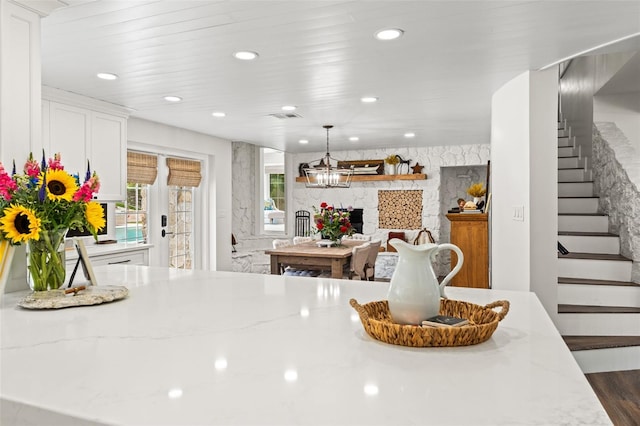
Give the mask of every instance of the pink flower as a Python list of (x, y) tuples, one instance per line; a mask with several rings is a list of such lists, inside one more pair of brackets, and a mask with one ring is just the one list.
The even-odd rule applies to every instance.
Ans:
[(30, 156), (24, 166), (24, 171), (29, 177), (34, 178), (38, 178), (40, 174), (41, 171), (39, 163), (33, 159), (33, 157), (30, 153)]
[(73, 196), (73, 201), (78, 201), (89, 202), (93, 198), (93, 194), (99, 191), (100, 187), (100, 182), (97, 174), (94, 172), (90, 179), (84, 182), (80, 188), (76, 192)]
[(11, 178), (5, 170), (1, 163), (0, 165), (0, 194), (5, 200), (10, 201), (12, 197), (12, 193), (17, 190), (17, 185), (15, 181)]
[(53, 170), (64, 170), (64, 167), (61, 162), (61, 157), (60, 153), (56, 153), (55, 155), (54, 153), (54, 158), (49, 158), (48, 165), (49, 168)]

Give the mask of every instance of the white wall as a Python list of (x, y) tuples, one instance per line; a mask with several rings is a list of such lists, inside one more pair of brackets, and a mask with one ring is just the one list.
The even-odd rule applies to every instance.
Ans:
[(557, 199), (558, 195), (557, 150), (557, 98), (558, 88), (557, 69), (554, 67), (543, 72), (530, 72), (529, 142), (530, 200), (530, 290), (535, 292), (552, 319), (557, 317), (557, 239), (558, 231), (557, 222), (558, 218)]
[[(552, 319), (557, 311), (557, 154), (557, 68), (552, 68), (542, 72), (526, 72), (513, 79), (497, 91), (492, 97), (491, 177), (491, 248), (492, 258), (491, 263), (493, 288), (535, 292)], [(522, 220), (513, 220), (514, 212), (516, 208), (522, 208), (523, 214)]]
[(155, 146), (163, 151), (172, 150), (178, 150), (206, 156), (208, 169), (203, 171), (203, 177), (202, 190), (206, 192), (207, 204), (202, 210), (204, 219), (202, 226), (203, 246), (205, 259), (203, 267), (207, 269), (218, 270), (231, 270), (231, 208), (232, 204), (231, 195), (231, 178), (232, 156), (231, 142), (195, 132), (162, 124), (135, 118), (130, 118), (128, 122), (128, 141), (138, 147), (144, 146), (152, 153)]
[[(515, 78), (499, 89), (492, 98), (491, 149), (491, 198), (492, 286), (497, 289), (530, 290), (530, 216), (529, 123), (529, 71)], [(512, 221), (514, 207), (521, 207), (524, 212), (523, 221)]]
[(568, 120), (572, 130), (572, 135), (576, 136), (577, 145), (581, 147), (582, 155), (586, 157), (591, 157), (591, 148), (592, 128), (594, 120), (593, 99), (594, 94), (617, 72), (621, 69), (628, 60), (633, 56), (633, 52), (624, 52), (603, 55), (585, 56), (574, 58), (562, 80), (560, 89), (563, 117)]
[(638, 155), (640, 155), (640, 92), (632, 92), (627, 93), (604, 95), (596, 95), (594, 98), (594, 122), (613, 122), (625, 135)]

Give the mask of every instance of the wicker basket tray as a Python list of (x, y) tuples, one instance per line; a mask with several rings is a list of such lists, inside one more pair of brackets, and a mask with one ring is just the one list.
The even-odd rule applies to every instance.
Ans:
[[(509, 302), (505, 300), (498, 301), (482, 306), (462, 301), (441, 298), (439, 314), (461, 318), (470, 320), (468, 325), (453, 327), (423, 327), (411, 325), (402, 325), (393, 322), (390, 315), (387, 301), (374, 301), (361, 306), (355, 299), (351, 299), (350, 303), (358, 313), (365, 330), (372, 338), (391, 344), (415, 347), (444, 347), (474, 345), (488, 340), (497, 327), (498, 323), (505, 317), (509, 309)], [(493, 311), (497, 306), (502, 308), (499, 312)]]

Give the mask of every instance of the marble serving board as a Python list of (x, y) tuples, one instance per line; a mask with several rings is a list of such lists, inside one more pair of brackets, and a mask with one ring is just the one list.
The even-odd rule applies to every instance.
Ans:
[(26, 296), (18, 302), (18, 306), (28, 309), (56, 309), (80, 306), (88, 306), (111, 302), (116, 300), (125, 299), (128, 295), (128, 288), (121, 286), (100, 285), (102, 286), (90, 286), (74, 294), (65, 294), (63, 290), (56, 290), (45, 292), (33, 292)]

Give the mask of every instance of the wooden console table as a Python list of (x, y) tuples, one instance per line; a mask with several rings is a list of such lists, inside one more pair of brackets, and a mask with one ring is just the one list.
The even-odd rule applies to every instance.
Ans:
[[(446, 215), (451, 223), (451, 243), (459, 247), (464, 255), (464, 262), (462, 268), (452, 280), (450, 285), (462, 287), (489, 288), (488, 257), (488, 214), (475, 214), (453, 213)], [(451, 267), (453, 268), (457, 261), (457, 255), (451, 251)]]

